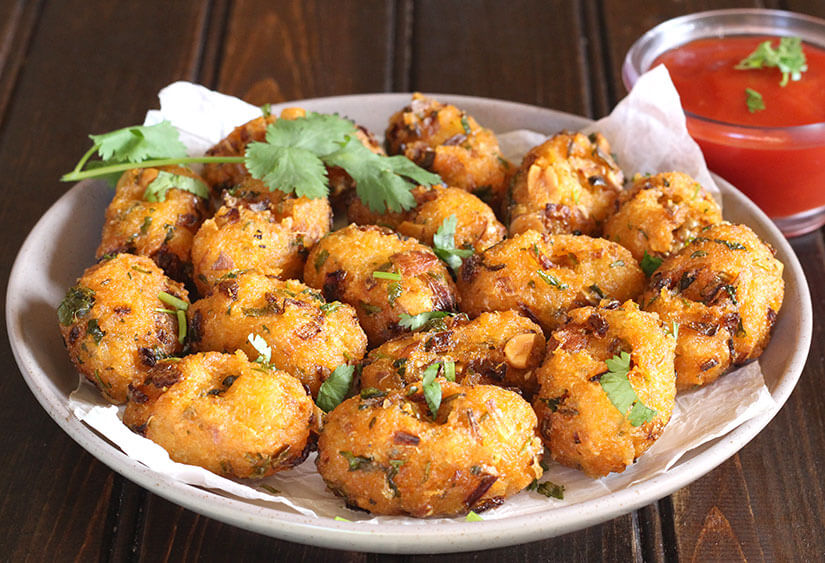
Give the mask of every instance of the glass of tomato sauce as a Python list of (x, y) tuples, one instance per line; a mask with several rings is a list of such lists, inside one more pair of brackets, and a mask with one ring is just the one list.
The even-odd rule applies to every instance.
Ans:
[[(669, 20), (649, 31), (632, 46), (625, 59), (622, 73), (625, 86), (630, 89), (642, 73), (659, 64), (666, 66), (678, 92), (686, 115), (688, 131), (700, 146), (710, 169), (730, 182), (746, 194), (773, 220), (787, 237), (797, 236), (825, 225), (825, 20), (784, 11), (755, 9), (706, 11)], [(806, 69), (783, 73), (782, 68), (800, 69), (799, 52), (804, 53)], [(769, 41), (770, 50), (759, 46)]]

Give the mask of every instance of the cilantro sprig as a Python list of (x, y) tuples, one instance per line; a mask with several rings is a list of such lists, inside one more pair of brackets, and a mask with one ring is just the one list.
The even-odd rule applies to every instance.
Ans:
[(657, 411), (646, 406), (642, 403), (629, 381), (628, 374), (630, 370), (630, 355), (625, 351), (606, 360), (608, 371), (600, 377), (599, 381), (609, 400), (628, 420), (632, 426), (637, 427), (651, 420), (657, 415)]
[(329, 412), (344, 400), (349, 392), (352, 383), (355, 370), (354, 366), (350, 365), (339, 365), (321, 385), (317, 396), (316, 403), (324, 412)]
[(433, 247), (435, 254), (451, 268), (456, 273), (461, 266), (463, 258), (469, 257), (474, 253), (473, 249), (465, 248), (456, 248), (455, 243), (455, 233), (457, 225), (457, 218), (455, 214), (452, 214), (444, 220), (433, 237)]
[[(419, 167), (404, 156), (387, 157), (373, 153), (357, 139), (355, 125), (343, 117), (309, 112), (306, 116), (291, 120), (279, 119), (267, 127), (265, 142), (253, 142), (248, 145), (244, 156), (201, 156), (189, 157), (176, 129), (167, 121), (151, 126), (134, 126), (99, 135), (90, 135), (93, 145), (83, 156), (72, 171), (62, 177), (62, 181), (77, 181), (88, 178), (106, 176), (131, 169), (200, 163), (232, 163), (245, 165), (253, 177), (262, 181), (271, 189), (310, 198), (322, 198), (328, 195), (327, 167), (340, 166), (356, 181), (356, 194), (372, 211), (382, 213), (388, 210), (396, 212), (413, 208), (416, 202), (411, 193), (413, 184), (430, 185), (442, 183), (440, 177)], [(149, 193), (162, 192), (162, 186), (155, 186)], [(189, 190), (202, 196), (203, 190)], [(100, 160), (90, 160), (96, 153)]]
[(751, 53), (733, 68), (740, 70), (747, 70), (767, 68), (777, 68), (783, 74), (779, 85), (785, 87), (790, 80), (795, 81), (800, 80), (803, 72), (807, 71), (807, 63), (805, 54), (799, 37), (781, 37), (777, 48), (772, 47), (771, 40), (764, 41)]

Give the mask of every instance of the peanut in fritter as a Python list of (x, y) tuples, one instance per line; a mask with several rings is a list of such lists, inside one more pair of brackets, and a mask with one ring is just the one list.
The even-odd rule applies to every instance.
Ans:
[(608, 215), (614, 211), (614, 203), (620, 192), (624, 181), (623, 174), (611, 155), (608, 141), (599, 133), (589, 137), (583, 134), (562, 131), (528, 152), (514, 176), (508, 196), (507, 209), (510, 234), (517, 234), (532, 230), (544, 233), (569, 233), (596, 236), (601, 234), (602, 224)]
[(453, 362), (456, 382), (466, 384), (492, 384), (520, 389), (526, 397), (538, 390), (534, 372), (543, 359), (545, 342), (541, 328), (535, 323), (513, 311), (482, 313), (472, 321), (462, 316), (444, 318), (428, 330), (397, 337), (372, 350), (364, 362), (361, 373), (361, 388), (371, 387), (383, 390), (398, 389), (421, 380), (426, 369), (434, 363)]

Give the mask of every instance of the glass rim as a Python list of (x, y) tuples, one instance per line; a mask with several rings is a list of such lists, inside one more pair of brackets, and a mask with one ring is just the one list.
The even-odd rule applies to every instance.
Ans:
[[(799, 36), (803, 41), (825, 49), (825, 19), (789, 11), (771, 9), (743, 8), (704, 11), (672, 18), (653, 27), (635, 41), (626, 54), (622, 68), (622, 81), (629, 91), (642, 74), (650, 69), (654, 60), (664, 52), (700, 38), (729, 36), (758, 35), (780, 36), (793, 35)], [(685, 116), (699, 121), (728, 128), (738, 136), (753, 137), (782, 133), (798, 135), (807, 140), (822, 142), (825, 131), (825, 121), (801, 125), (783, 126), (758, 126), (738, 124), (711, 118), (685, 110)]]

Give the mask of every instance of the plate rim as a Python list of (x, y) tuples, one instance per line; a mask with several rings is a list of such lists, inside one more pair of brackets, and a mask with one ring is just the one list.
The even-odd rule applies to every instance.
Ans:
[[(49, 218), (59, 206), (84, 186), (84, 182), (76, 184), (51, 205), (28, 234), (15, 259), (9, 278), (6, 301), (6, 321), (12, 352), (25, 381), (43, 408), (71, 438), (97, 459), (126, 478), (170, 501), (220, 521), (276, 538), (328, 548), (388, 553), (441, 553), (489, 549), (544, 539), (598, 524), (653, 502), (696, 480), (719, 465), (742, 448), (769, 423), (789, 397), (804, 367), (811, 341), (813, 324), (809, 289), (801, 266), (789, 243), (768, 218), (747, 197), (721, 178), (714, 175), (725, 198), (747, 206), (781, 255), (788, 277), (793, 277), (799, 289), (801, 323), (797, 328), (800, 346), (790, 358), (789, 367), (771, 394), (776, 402), (776, 408), (735, 428), (691, 459), (681, 460), (669, 471), (638, 484), (583, 502), (553, 507), (547, 511), (481, 522), (457, 521), (428, 527), (426, 519), (420, 525), (385, 523), (379, 525), (339, 521), (324, 517), (311, 517), (232, 498), (170, 479), (133, 460), (71, 413), (66, 399), (38, 380), (39, 375), (23, 345), (12, 290), (21, 283), (22, 262), (40, 231), (47, 228)], [(571, 123), (571, 127), (580, 127), (593, 122), (585, 117), (522, 103), (483, 97), (442, 94), (427, 94), (437, 99), (458, 105), (488, 106), (532, 113)], [(387, 101), (398, 100), (398, 109), (407, 104), (411, 93), (376, 93), (312, 98), (273, 104), (272, 111), (295, 105), (304, 106), (362, 104), (375, 96)]]

